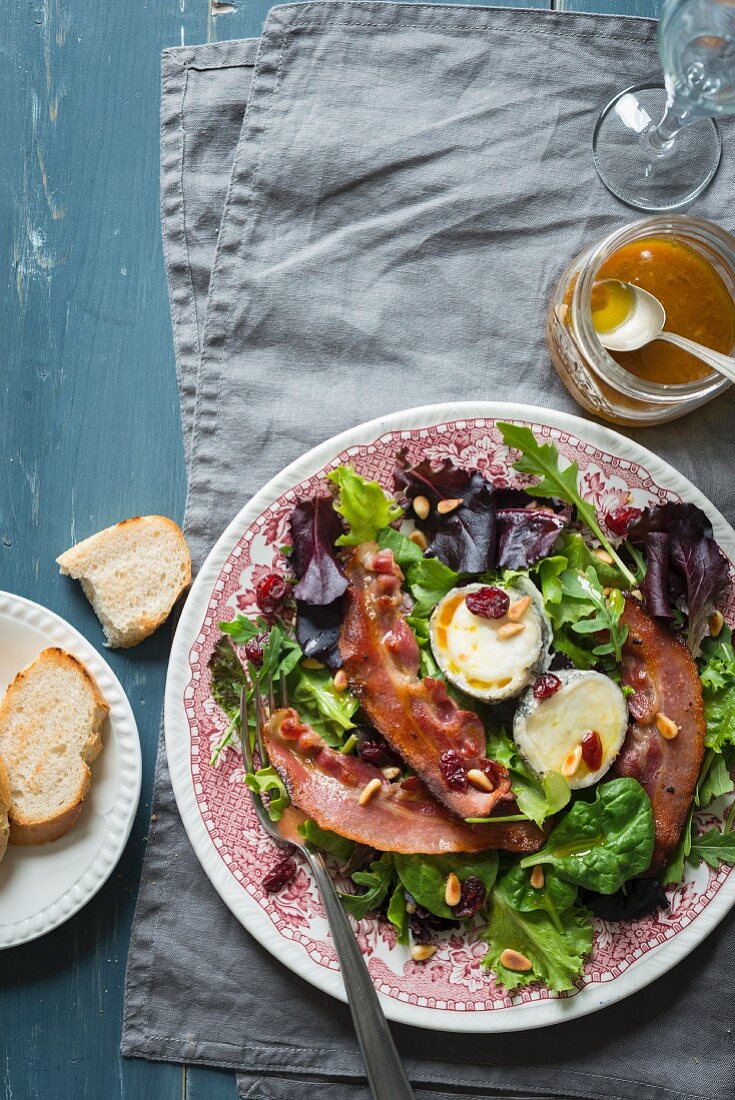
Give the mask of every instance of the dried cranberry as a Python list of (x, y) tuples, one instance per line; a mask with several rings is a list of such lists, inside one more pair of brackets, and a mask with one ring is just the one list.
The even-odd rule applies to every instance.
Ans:
[(498, 619), (503, 617), (508, 611), (510, 604), (510, 597), (506, 592), (496, 587), (485, 587), (475, 591), (468, 593), (465, 599), (466, 604), (471, 613), (480, 617), (491, 619)]
[(562, 686), (562, 680), (551, 672), (547, 672), (538, 677), (534, 684), (533, 690), (533, 694), (536, 699), (540, 701), (547, 699), (557, 692)]
[(439, 761), (440, 768), (442, 776), (448, 788), (457, 791), (466, 791), (468, 786), (467, 771), (457, 750), (449, 749), (442, 754)]
[(257, 605), (262, 612), (267, 615), (275, 614), (281, 607), (285, 599), (288, 589), (287, 583), (283, 577), (276, 573), (269, 573), (256, 585), (255, 596)]
[(418, 944), (428, 944), (431, 940), (431, 931), (425, 923), (416, 914), (409, 916), (409, 926), (413, 941)]
[(264, 647), (268, 637), (268, 632), (262, 632), (247, 641), (244, 647), (246, 659), (255, 666), (259, 667), (262, 663)]
[(625, 537), (631, 522), (638, 519), (642, 513), (642, 509), (631, 506), (622, 506), (611, 510), (604, 516), (605, 524), (610, 531), (617, 537)]
[(263, 879), (262, 883), (263, 887), (267, 893), (274, 893), (280, 890), (293, 880), (297, 872), (297, 867), (293, 858), (287, 856), (278, 863)]
[(391, 748), (387, 741), (375, 730), (369, 727), (363, 727), (358, 730), (358, 744), (356, 752), (362, 760), (377, 767), (392, 766), (401, 766), (402, 760)]
[(462, 882), (461, 897), (459, 903), (454, 909), (455, 916), (462, 919), (474, 917), (484, 903), (486, 896), (486, 886), (479, 877), (470, 875)]
[(586, 733), (581, 742), (582, 752), (582, 758), (590, 771), (595, 772), (599, 769), (602, 763), (602, 743), (599, 733), (595, 730), (591, 730)]

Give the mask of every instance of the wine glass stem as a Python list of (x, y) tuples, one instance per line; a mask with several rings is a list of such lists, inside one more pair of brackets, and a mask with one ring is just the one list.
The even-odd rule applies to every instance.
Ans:
[(668, 157), (673, 151), (677, 135), (690, 120), (689, 113), (686, 107), (678, 103), (675, 97), (670, 96), (661, 122), (656, 126), (650, 126), (646, 132), (646, 140), (650, 150), (656, 157)]

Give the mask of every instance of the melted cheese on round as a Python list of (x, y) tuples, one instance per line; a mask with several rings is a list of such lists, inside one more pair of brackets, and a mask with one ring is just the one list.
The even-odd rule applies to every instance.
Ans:
[[(476, 584), (463, 589), (455, 589), (440, 601), (432, 616), (430, 627), (432, 649), (438, 664), (449, 680), (467, 694), (487, 700), (500, 700), (518, 695), (533, 680), (545, 653), (546, 631), (537, 607), (532, 603), (520, 622), (522, 629), (508, 638), (498, 632), (510, 623), (508, 618), (490, 619), (474, 615), (465, 602), (466, 593), (488, 586)], [(507, 589), (512, 603), (523, 598), (524, 592)]]
[(562, 687), (545, 700), (536, 700), (530, 691), (520, 705), (514, 721), (514, 738), (522, 755), (531, 768), (542, 776), (551, 771), (561, 772), (565, 759), (580, 745), (586, 734), (594, 730), (599, 734), (602, 748), (602, 760), (599, 768), (592, 772), (582, 760), (574, 775), (567, 777), (572, 788), (577, 789), (588, 786), (600, 779), (613, 763), (623, 743), (628, 725), (627, 705), (620, 689), (612, 680), (600, 673), (570, 670), (555, 673), (562, 681)]

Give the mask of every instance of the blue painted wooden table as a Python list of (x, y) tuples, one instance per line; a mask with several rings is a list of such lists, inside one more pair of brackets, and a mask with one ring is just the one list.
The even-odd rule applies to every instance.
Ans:
[[(53, 559), (70, 544), (115, 521), (137, 513), (158, 512), (182, 520), (185, 478), (173, 353), (159, 231), (158, 176), (159, 53), (166, 46), (259, 35), (269, 0), (100, 0), (5, 0), (0, 38), (0, 129), (3, 139), (0, 203), (3, 294), (0, 302), (2, 462), (0, 466), (0, 587), (40, 601), (69, 620), (101, 648), (101, 630), (79, 587), (59, 577)], [(124, 971), (134, 904), (149, 820), (151, 790), (170, 633), (165, 628), (134, 651), (106, 653), (127, 692), (137, 718), (143, 750), (143, 793), (132, 836), (119, 866), (97, 897), (74, 919), (39, 941), (0, 954), (0, 1066), (4, 1100), (127, 1098), (131, 1100), (235, 1100), (235, 1081), (230, 1073), (121, 1059), (119, 1053)], [(657, 15), (660, 0), (528, 0), (522, 5)]]

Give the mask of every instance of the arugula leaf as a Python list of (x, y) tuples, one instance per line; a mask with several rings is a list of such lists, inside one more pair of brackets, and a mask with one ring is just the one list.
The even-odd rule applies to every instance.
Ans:
[(340, 897), (347, 912), (357, 920), (361, 920), (370, 912), (378, 908), (382, 903), (387, 895), (393, 881), (395, 873), (393, 857), (392, 853), (382, 853), (379, 859), (372, 862), (368, 871), (357, 871), (352, 874), (352, 880), (358, 885), (365, 887), (365, 892), (358, 894), (350, 894), (340, 893)]
[(380, 549), (391, 549), (397, 564), (403, 569), (410, 565), (423, 560), (423, 554), (418, 545), (392, 527), (385, 527), (379, 532), (377, 540)]
[(537, 889), (530, 884), (531, 871), (514, 864), (499, 880), (496, 889), (499, 896), (513, 908), (520, 912), (530, 912), (543, 909), (549, 915), (558, 932), (564, 932), (560, 916), (576, 902), (578, 891), (577, 886), (563, 881), (548, 867), (544, 873), (544, 885)]
[(259, 769), (254, 773), (248, 772), (245, 777), (245, 781), (250, 790), (262, 795), (267, 793), (269, 797), (262, 800), (267, 807), (267, 811), (271, 821), (279, 821), (286, 808), (290, 805), (290, 799), (285, 786), (280, 776), (272, 766)]
[(454, 913), (445, 900), (446, 883), (449, 873), (455, 873), (461, 882), (472, 875), (480, 878), (489, 893), (495, 882), (498, 866), (498, 856), (496, 850), (482, 853), (455, 853), (439, 856), (396, 854), (394, 858), (396, 871), (403, 886), (421, 906), (437, 916), (449, 919), (454, 918)]
[(376, 481), (369, 481), (362, 477), (350, 465), (343, 465), (327, 474), (327, 480), (338, 486), (339, 497), (333, 508), (343, 517), (349, 528), (348, 532), (341, 535), (336, 541), (336, 545), (356, 546), (364, 542), (374, 540), (381, 529), (400, 519), (403, 514), (403, 509), (385, 493), (381, 485)]
[(328, 670), (305, 669), (299, 666), (289, 678), (289, 693), (292, 705), (299, 713), (300, 717), (317, 731), (331, 747), (341, 747), (343, 740), (343, 734), (356, 726), (352, 719), (359, 706), (357, 699), (348, 691), (339, 692), (335, 691), (332, 677)]
[(340, 859), (345, 860), (349, 859), (354, 852), (355, 846), (354, 842), (331, 831), (323, 829), (312, 819), (308, 818), (298, 826), (298, 832), (310, 844), (335, 856)]
[(397, 943), (404, 945), (409, 943), (409, 919), (404, 889), (399, 880), (391, 896), (387, 910), (387, 917), (397, 930)]
[[(488, 925), (484, 937), (490, 945), (482, 966), (492, 969), (498, 981), (510, 992), (519, 987), (541, 980), (553, 991), (559, 992), (573, 988), (575, 979), (583, 972), (584, 957), (592, 950), (593, 930), (589, 913), (584, 908), (572, 907), (560, 916), (562, 931), (558, 930), (545, 911), (519, 912), (495, 889), (492, 895)], [(510, 971), (501, 964), (500, 957), (505, 949), (512, 949), (524, 955), (533, 965), (533, 970), (526, 972)]]
[(409, 566), (406, 577), (410, 592), (416, 602), (412, 610), (412, 618), (428, 617), (435, 606), (458, 582), (460, 576), (437, 558), (425, 558)]
[(248, 683), (245, 671), (237, 655), (226, 637), (222, 637), (216, 643), (208, 664), (211, 680), (211, 691), (216, 703), (231, 719), (239, 715), (241, 688)]
[(563, 535), (562, 541), (558, 554), (566, 558), (568, 562), (568, 568), (583, 573), (592, 565), (603, 587), (627, 588), (629, 582), (617, 567), (602, 561), (592, 550), (581, 534), (577, 532), (568, 532)]
[(574, 506), (580, 519), (584, 522), (611, 556), (625, 579), (627, 585), (634, 588), (636, 579), (612, 546), (599, 525), (594, 507), (581, 496), (578, 486), (579, 467), (576, 460), (565, 468), (561, 469), (559, 452), (553, 443), (539, 444), (529, 427), (505, 423), (497, 423), (505, 444), (521, 452), (521, 457), (513, 466), (519, 472), (539, 477), (539, 481), (531, 486), (525, 486), (525, 490), (532, 496), (553, 497), (561, 499)]
[(716, 829), (712, 829), (707, 832), (694, 838), (691, 845), (689, 861), (697, 867), (703, 859), (712, 868), (717, 870), (721, 862), (735, 864), (735, 832), (729, 832), (723, 833)]
[(546, 818), (555, 814), (565, 807), (570, 800), (571, 792), (568, 782), (560, 773), (548, 773), (543, 780), (530, 769), (518, 752), (515, 743), (503, 728), (487, 731), (487, 755), (507, 768), (510, 773), (512, 790), (521, 812), (540, 827)]
[(576, 617), (571, 625), (574, 632), (584, 635), (603, 633), (610, 635), (608, 639), (593, 648), (593, 654), (599, 657), (612, 654), (618, 664), (621, 660), (623, 646), (628, 634), (628, 626), (619, 624), (626, 600), (619, 589), (613, 589), (606, 598), (594, 567), (590, 566), (585, 573), (569, 570), (562, 574), (560, 579), (563, 595), (576, 604)]
[(653, 853), (655, 834), (651, 803), (643, 787), (633, 778), (621, 778), (599, 785), (593, 802), (576, 801), (551, 834), (542, 850), (520, 861), (521, 868), (551, 863), (563, 879), (599, 893), (613, 894), (624, 882), (648, 869)]
[(735, 785), (730, 775), (729, 768), (732, 764), (735, 750), (729, 745), (722, 753), (716, 753), (713, 749), (708, 749), (704, 759), (695, 794), (695, 803), (698, 808), (703, 808), (707, 806), (715, 799), (732, 791)]

